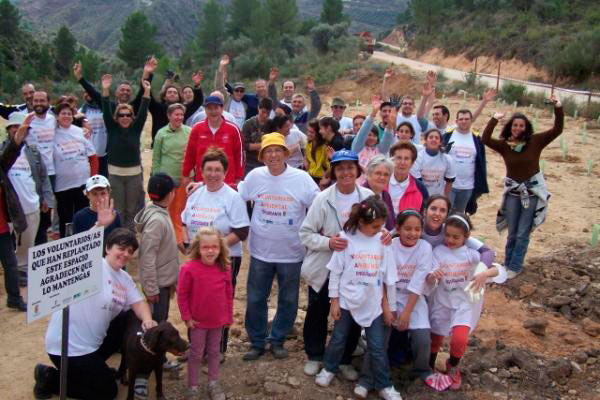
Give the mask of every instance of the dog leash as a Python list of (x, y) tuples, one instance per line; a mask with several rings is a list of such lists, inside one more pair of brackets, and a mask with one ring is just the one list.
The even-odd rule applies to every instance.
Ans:
[(142, 332), (137, 332), (137, 336), (139, 336), (140, 337), (139, 342), (143, 350), (147, 352), (152, 355), (156, 355), (156, 353), (151, 350), (150, 349), (145, 343), (144, 340), (144, 333)]

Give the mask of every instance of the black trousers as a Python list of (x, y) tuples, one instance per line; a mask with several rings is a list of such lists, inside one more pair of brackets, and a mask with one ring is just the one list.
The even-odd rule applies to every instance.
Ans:
[[(69, 357), (68, 362), (67, 385), (67, 396), (74, 399), (91, 400), (108, 400), (116, 398), (118, 392), (118, 388), (115, 378), (114, 370), (109, 368), (106, 361), (110, 356), (120, 350), (127, 322), (127, 313), (121, 312), (110, 324), (105, 338), (99, 349), (92, 353), (81, 356)], [(48, 354), (56, 369), (52, 369), (49, 375), (50, 389), (53, 394), (58, 394), (60, 387), (60, 356)]]
[[(235, 298), (235, 290), (237, 281), (237, 277), (241, 266), (242, 257), (231, 257), (232, 281), (233, 291), (233, 295)], [(228, 336), (229, 332), (229, 327), (224, 327), (221, 340), (220, 349), (221, 353), (225, 353), (227, 349)]]
[[(328, 279), (318, 293), (310, 287), (308, 295), (308, 307), (303, 329), (304, 344), (304, 348), (309, 360), (314, 361), (322, 361), (325, 350), (328, 328), (328, 320), (330, 308), (330, 300), (328, 294)], [(352, 354), (356, 348), (360, 336), (361, 330), (360, 326), (353, 321), (346, 344), (343, 357), (340, 364), (344, 365), (351, 364)]]
[(74, 214), (78, 211), (88, 206), (89, 202), (83, 192), (85, 185), (84, 186), (68, 189), (63, 191), (55, 192), (55, 195), (59, 220), (59, 229), (61, 238), (65, 237), (66, 224), (72, 222)]
[[(38, 245), (47, 243), (47, 230), (52, 226), (52, 222), (51, 209), (44, 213), (40, 209), (40, 220), (37, 233), (36, 232), (35, 243), (36, 247)], [(50, 175), (49, 178), (51, 186), (54, 191), (55, 183), (55, 175)]]

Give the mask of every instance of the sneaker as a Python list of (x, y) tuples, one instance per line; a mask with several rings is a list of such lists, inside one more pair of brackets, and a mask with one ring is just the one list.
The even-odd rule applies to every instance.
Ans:
[(323, 368), (316, 377), (315, 379), (315, 383), (320, 386), (323, 387), (328, 387), (333, 379), (335, 375), (335, 374), (328, 371), (324, 368)]
[(182, 366), (180, 362), (176, 360), (168, 360), (170, 361), (166, 361), (163, 365), (163, 370), (168, 371), (175, 369), (180, 369)]
[(208, 390), (209, 398), (212, 400), (226, 400), (226, 397), (218, 381), (210, 381), (208, 384)]
[(248, 352), (244, 354), (243, 359), (245, 361), (252, 361), (256, 360), (264, 354), (265, 350), (260, 348), (252, 347)]
[(33, 390), (35, 400), (36, 399), (49, 399), (53, 396), (49, 389), (48, 374), (52, 367), (47, 366), (42, 364), (37, 364), (34, 369), (34, 378), (35, 382)]
[(385, 400), (402, 400), (402, 398), (399, 392), (397, 392), (393, 386), (389, 386), (389, 387), (383, 389), (379, 391), (379, 397)]
[(426, 385), (435, 390), (441, 392), (446, 390), (452, 385), (453, 381), (448, 375), (439, 372), (435, 372), (424, 379)]
[(288, 358), (288, 351), (281, 345), (271, 345), (271, 351), (275, 359), (284, 359)]
[(316, 376), (319, 371), (320, 366), (320, 362), (316, 361), (308, 360), (305, 365), (304, 368), (304, 373), (309, 376)]
[(192, 386), (187, 389), (184, 399), (187, 400), (195, 400), (199, 399), (200, 391), (198, 387), (199, 386)]
[(342, 376), (345, 380), (350, 381), (354, 381), (358, 380), (358, 374), (354, 367), (353, 366), (348, 364), (349, 365), (340, 365), (339, 368)]
[(460, 389), (462, 379), (460, 369), (458, 366), (451, 366), (449, 362), (450, 361), (447, 361), (446, 366), (447, 371), (446, 374), (452, 379), (452, 383), (449, 388), (451, 390), (456, 390)]
[(353, 392), (358, 398), (365, 399), (368, 397), (368, 392), (369, 392), (367, 388), (358, 384), (355, 387)]
[(7, 302), (7, 307), (14, 310), (22, 312), (26, 312), (27, 310), (27, 304), (23, 301), (22, 297), (18, 302), (14, 303), (10, 302)]
[(511, 270), (507, 270), (507, 280), (509, 280), (513, 279), (519, 275), (521, 273)]
[(140, 400), (147, 399), (148, 397), (148, 380), (149, 379), (145, 378), (136, 377), (135, 379), (134, 386), (134, 396), (136, 400)]

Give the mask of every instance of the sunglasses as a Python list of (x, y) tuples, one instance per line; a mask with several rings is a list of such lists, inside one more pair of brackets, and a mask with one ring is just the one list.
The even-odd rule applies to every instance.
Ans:
[(237, 88), (239, 89), (235, 89), (234, 92), (241, 92), (241, 93), (245, 92), (245, 89), (243, 89)]
[(334, 109), (344, 109), (347, 107), (343, 106), (335, 105), (331, 107)]
[(127, 117), (128, 118), (132, 118), (132, 114), (130, 113), (119, 113), (118, 115), (117, 113), (117, 118), (123, 118)]

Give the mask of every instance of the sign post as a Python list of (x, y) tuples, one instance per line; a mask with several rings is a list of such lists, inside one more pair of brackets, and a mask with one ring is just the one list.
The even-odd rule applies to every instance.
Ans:
[(99, 227), (68, 237), (30, 248), (28, 254), (28, 300), (27, 319), (29, 323), (58, 311), (62, 311), (62, 329), (60, 383), (60, 400), (66, 399), (67, 389), (68, 351), (69, 321), (69, 306), (99, 293), (102, 286), (102, 249), (104, 229)]

